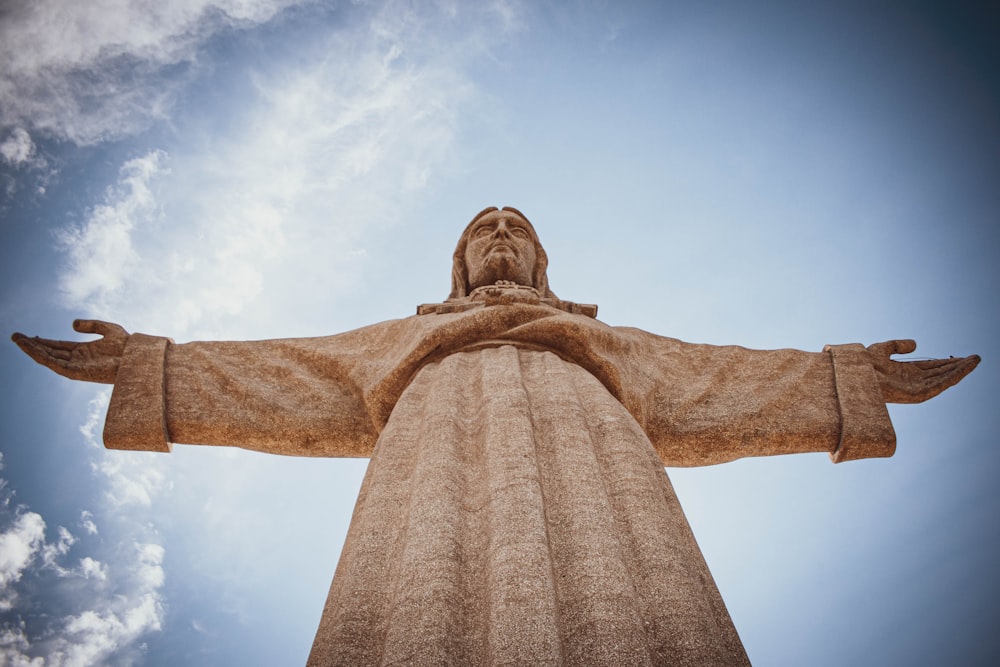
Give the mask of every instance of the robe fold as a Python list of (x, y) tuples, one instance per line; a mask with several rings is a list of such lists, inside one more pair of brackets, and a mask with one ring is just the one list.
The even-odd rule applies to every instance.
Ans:
[(138, 333), (129, 338), (109, 408), (104, 437), (107, 447), (169, 451), (169, 442), (239, 446), (278, 454), (372, 457), (310, 657), (311, 665), (420, 664), (645, 664), (700, 665), (747, 664), (747, 657), (662, 467), (714, 464), (746, 456), (825, 451), (837, 461), (892, 454), (895, 439), (876, 379), (862, 346), (835, 346), (818, 353), (689, 344), (540, 305), (515, 304), (416, 316), (322, 338), (180, 344)]

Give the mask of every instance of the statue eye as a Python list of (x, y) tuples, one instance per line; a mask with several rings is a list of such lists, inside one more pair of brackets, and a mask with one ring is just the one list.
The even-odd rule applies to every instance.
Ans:
[(519, 238), (524, 239), (530, 238), (528, 233), (527, 230), (521, 227), (511, 227), (511, 234)]
[(486, 236), (492, 233), (495, 225), (485, 224), (478, 227), (473, 233), (473, 237), (481, 237)]

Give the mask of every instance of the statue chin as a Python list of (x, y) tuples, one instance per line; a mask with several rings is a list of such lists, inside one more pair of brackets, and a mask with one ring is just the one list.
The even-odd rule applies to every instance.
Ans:
[(503, 282), (532, 287), (531, 271), (517, 263), (508, 261), (506, 257), (501, 257), (478, 267), (470, 267), (469, 284), (471, 289), (492, 285)]
[(516, 304), (537, 305), (541, 302), (541, 298), (537, 290), (530, 286), (522, 285), (507, 281), (498, 281), (494, 284), (475, 288), (468, 297), (473, 302), (478, 302), (488, 306), (497, 305), (511, 305)]

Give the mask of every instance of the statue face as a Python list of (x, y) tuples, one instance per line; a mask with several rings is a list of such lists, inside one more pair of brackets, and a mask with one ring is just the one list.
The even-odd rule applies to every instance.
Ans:
[(528, 222), (512, 211), (493, 211), (481, 217), (469, 231), (465, 257), (470, 289), (492, 284), (499, 280), (512, 281), (521, 285), (532, 286), (532, 278), (536, 262), (536, 251), (532, 233)]

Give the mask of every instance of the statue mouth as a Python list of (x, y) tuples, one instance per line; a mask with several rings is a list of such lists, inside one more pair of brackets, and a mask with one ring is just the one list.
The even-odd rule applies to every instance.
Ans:
[(498, 242), (493, 244), (488, 248), (488, 252), (493, 253), (491, 252), (504, 251), (509, 252), (513, 254), (517, 254), (515, 248), (511, 245), (505, 242)]

